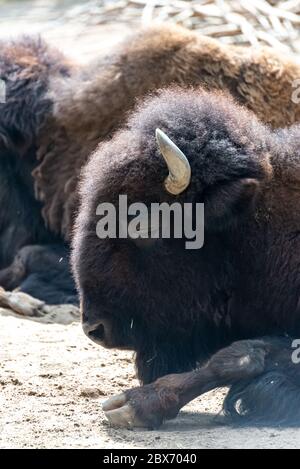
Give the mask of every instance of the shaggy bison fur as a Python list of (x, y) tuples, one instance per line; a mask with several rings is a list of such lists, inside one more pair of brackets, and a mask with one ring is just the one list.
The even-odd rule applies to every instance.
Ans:
[[(228, 47), (216, 41), (175, 26), (162, 25), (148, 28), (130, 37), (107, 56), (84, 67), (72, 64), (58, 52), (50, 48), (42, 40), (23, 38), (16, 42), (1, 43), (0, 62), (0, 77), (6, 84), (7, 92), (6, 103), (0, 105), (0, 200), (2, 208), (0, 218), (0, 270), (8, 268), (12, 278), (8, 283), (6, 269), (0, 276), (3, 287), (8, 288), (20, 277), (14, 270), (19, 263), (18, 250), (25, 246), (36, 246), (31, 255), (25, 250), (30, 259), (23, 264), (29, 266), (20, 280), (22, 286), (27, 275), (31, 275), (30, 292), (40, 297), (43, 293), (34, 283), (34, 271), (40, 274), (40, 245), (44, 254), (48, 245), (52, 261), (49, 266), (55, 265), (65, 252), (65, 242), (69, 243), (72, 236), (73, 221), (78, 208), (77, 187), (79, 175), (89, 156), (101, 141), (110, 138), (134, 106), (137, 99), (160, 88), (175, 84), (182, 86), (203, 86), (209, 89), (226, 89), (241, 103), (251, 109), (264, 121), (275, 127), (290, 125), (300, 119), (300, 106), (292, 102), (293, 83), (300, 75), (299, 65), (267, 48), (259, 49)], [(67, 268), (63, 284), (68, 283), (66, 297), (74, 286)], [(53, 282), (54, 272), (46, 264), (43, 279)], [(57, 292), (57, 298), (53, 289), (51, 302), (61, 302), (62, 292)], [(58, 256), (58, 244), (63, 254)]]
[(100, 141), (111, 137), (113, 133), (124, 121), (128, 112), (134, 107), (136, 100), (155, 90), (175, 84), (182, 86), (202, 86), (208, 89), (228, 90), (239, 102), (255, 112), (261, 120), (275, 127), (284, 127), (300, 120), (300, 106), (293, 102), (291, 98), (295, 90), (292, 83), (300, 77), (300, 65), (268, 48), (258, 49), (226, 46), (217, 41), (175, 26), (166, 25), (150, 27), (128, 38), (108, 56), (96, 61), (72, 74), (70, 78), (51, 80), (49, 97), (53, 100), (52, 113), (39, 137), (38, 155), (40, 163), (34, 174), (36, 195), (43, 203), (43, 215), (52, 231), (63, 236), (66, 240), (70, 240), (75, 212), (78, 204), (76, 189), (80, 172), (88, 157)]
[[(19, 42), (6, 44), (0, 43), (0, 79), (4, 81), (6, 86), (6, 103), (0, 103), (0, 203), (1, 207), (0, 222), (0, 285), (8, 289), (17, 287), (51, 304), (63, 302), (67, 299), (75, 300), (76, 296), (73, 282), (66, 262), (58, 263), (62, 257), (67, 260), (66, 248), (62, 240), (48, 229), (42, 215), (42, 203), (35, 198), (32, 172), (38, 163), (36, 157), (38, 133), (49, 114), (53, 104), (46, 96), (50, 81), (54, 77), (68, 77), (72, 67), (62, 55), (55, 51), (50, 50), (43, 41), (26, 38)], [(47, 262), (41, 262), (41, 251), (46, 255)], [(60, 279), (60, 285), (57, 289), (58, 279)]]
[[(202, 91), (183, 90), (177, 89), (164, 91), (142, 103), (122, 130), (118, 131), (111, 140), (101, 144), (92, 156), (84, 170), (81, 188), (81, 203), (73, 240), (73, 267), (81, 299), (83, 328), (91, 339), (106, 347), (128, 348), (135, 351), (137, 374), (143, 386), (126, 392), (109, 400), (103, 407), (109, 419), (117, 425), (157, 427), (165, 419), (173, 418), (183, 405), (206, 391), (221, 386), (231, 387), (224, 406), (226, 412), (239, 419), (244, 417), (257, 423), (300, 423), (300, 365), (293, 362), (292, 340), (300, 335), (300, 127), (296, 125), (286, 130), (273, 130), (263, 124), (250, 112), (219, 92), (212, 94)], [(205, 203), (205, 244), (200, 250), (186, 250), (184, 239), (152, 239), (142, 245), (134, 239), (100, 239), (96, 233), (97, 216), (96, 209), (99, 203), (110, 202), (117, 205), (119, 194), (128, 194), (128, 203), (143, 202), (148, 206), (153, 202)], [(191, 182), (187, 189), (177, 196), (167, 193), (163, 183), (169, 172), (155, 141), (155, 128), (161, 128), (187, 157), (191, 167)]]

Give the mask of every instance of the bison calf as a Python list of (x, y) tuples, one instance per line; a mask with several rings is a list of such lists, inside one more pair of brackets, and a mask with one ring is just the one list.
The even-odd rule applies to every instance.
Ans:
[[(229, 413), (258, 421), (300, 423), (300, 368), (292, 362), (292, 337), (300, 337), (300, 178), (299, 127), (275, 131), (264, 125), (251, 113), (221, 93), (212, 94), (202, 91), (171, 89), (145, 101), (130, 118), (125, 128), (117, 132), (109, 142), (102, 143), (92, 156), (84, 171), (81, 186), (81, 203), (73, 241), (73, 268), (81, 298), (83, 327), (87, 335), (99, 345), (135, 350), (138, 377), (144, 386), (113, 398), (104, 407), (108, 418), (115, 424), (157, 426), (165, 419), (174, 417), (182, 406), (202, 393), (219, 386), (231, 386), (224, 409)], [(127, 194), (129, 203), (142, 202), (149, 208), (152, 203), (205, 204), (205, 244), (200, 250), (186, 250), (184, 238), (156, 239), (114, 238), (100, 239), (96, 233), (98, 204), (110, 202), (118, 207), (119, 194)], [(154, 137), (157, 127), (158, 144)]]

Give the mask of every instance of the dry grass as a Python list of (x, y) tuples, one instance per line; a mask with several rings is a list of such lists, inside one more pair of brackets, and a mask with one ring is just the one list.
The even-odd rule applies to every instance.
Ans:
[(172, 0), (91, 0), (85, 4), (71, 8), (67, 14), (69, 20), (76, 19), (92, 25), (115, 22), (123, 22), (129, 24), (147, 24), (152, 21), (171, 21), (213, 37), (219, 38), (224, 42), (231, 44), (255, 45), (262, 44), (275, 47), (285, 52), (289, 51), (295, 53), (300, 52), (300, 0)]

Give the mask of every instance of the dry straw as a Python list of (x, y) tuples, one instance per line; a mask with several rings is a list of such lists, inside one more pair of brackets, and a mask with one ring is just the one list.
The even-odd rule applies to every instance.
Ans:
[(262, 44), (276, 47), (285, 52), (289, 51), (295, 53), (300, 52), (300, 0), (195, 0), (92, 0), (86, 4), (76, 7), (68, 15), (89, 23), (98, 24), (113, 22), (125, 22), (131, 24), (147, 24), (153, 21), (170, 21), (197, 30), (206, 35), (217, 38), (229, 44), (257, 45)]

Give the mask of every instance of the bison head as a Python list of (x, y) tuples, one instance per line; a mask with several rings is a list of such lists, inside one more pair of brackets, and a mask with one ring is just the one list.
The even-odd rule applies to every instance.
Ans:
[[(236, 104), (228, 96), (199, 91), (171, 89), (163, 91), (141, 103), (124, 128), (116, 133), (110, 141), (102, 143), (91, 157), (83, 173), (80, 192), (81, 204), (73, 238), (73, 268), (81, 298), (83, 327), (86, 334), (94, 341), (106, 347), (128, 348), (136, 351), (136, 360), (139, 378), (145, 383), (165, 374), (189, 369), (217, 346), (220, 326), (229, 327), (226, 316), (231, 292), (234, 287), (235, 270), (232, 240), (240, 225), (251, 216), (262, 187), (271, 174), (269, 158), (270, 132), (250, 113)], [(204, 204), (205, 242), (201, 249), (186, 249), (185, 237), (177, 238), (172, 230), (169, 238), (142, 239), (133, 237), (100, 239), (96, 232), (98, 220), (97, 208), (100, 204), (109, 203), (118, 206), (121, 194), (127, 196), (128, 204), (142, 202), (149, 208), (154, 203)]]

